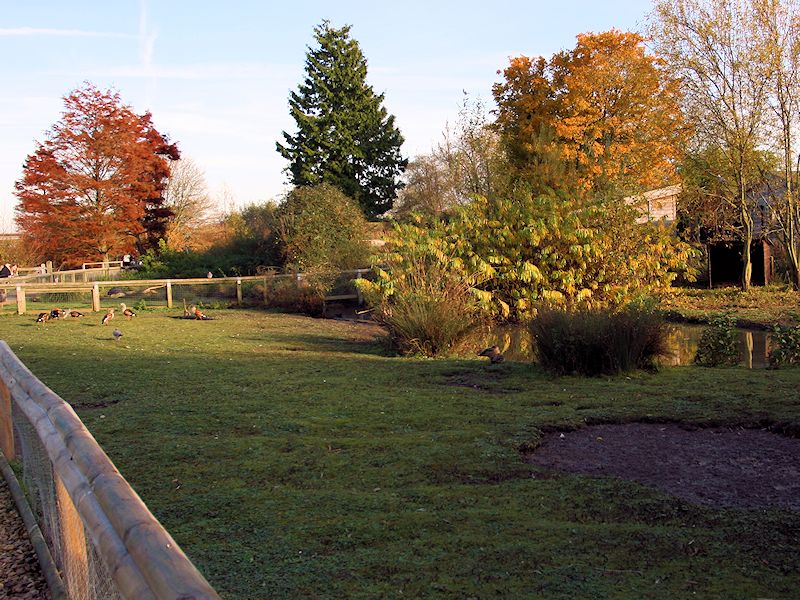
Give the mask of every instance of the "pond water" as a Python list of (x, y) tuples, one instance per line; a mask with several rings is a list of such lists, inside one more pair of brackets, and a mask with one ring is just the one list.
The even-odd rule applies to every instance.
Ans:
[[(533, 358), (533, 347), (530, 335), (525, 326), (502, 326), (493, 329), (476, 337), (469, 347), (479, 350), (495, 344), (499, 346), (506, 360), (524, 362), (531, 362)], [(669, 354), (661, 359), (660, 364), (674, 366), (692, 364), (697, 351), (697, 346), (704, 327), (700, 325), (670, 324), (670, 333), (668, 339)], [(769, 343), (769, 331), (738, 329), (738, 341), (740, 364), (748, 368), (763, 368), (768, 365)]]
[[(670, 335), (668, 345), (672, 354), (662, 360), (662, 364), (673, 365), (692, 364), (697, 351), (697, 344), (705, 327), (697, 325), (671, 325), (673, 330)], [(740, 365), (750, 368), (764, 368), (768, 366), (769, 362), (768, 358), (770, 349), (770, 332), (762, 330), (738, 329), (738, 344)]]

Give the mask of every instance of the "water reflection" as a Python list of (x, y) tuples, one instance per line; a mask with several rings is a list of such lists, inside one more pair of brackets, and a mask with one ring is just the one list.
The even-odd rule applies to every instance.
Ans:
[(468, 343), (468, 351), (477, 353), (484, 348), (497, 345), (506, 360), (518, 362), (532, 362), (534, 358), (534, 352), (531, 336), (527, 326), (496, 325), (487, 331), (483, 331), (475, 335)]
[[(482, 349), (496, 344), (507, 361), (532, 362), (534, 358), (534, 348), (528, 328), (524, 326), (496, 326), (490, 330), (477, 334), (468, 344), (469, 351), (476, 353)], [(671, 324), (667, 343), (670, 353), (661, 359), (661, 364), (671, 366), (692, 364), (696, 355), (698, 342), (705, 327), (698, 325)], [(740, 329), (738, 343), (740, 364), (748, 368), (763, 368), (768, 366), (769, 342), (769, 332), (765, 331)]]
[[(668, 346), (670, 350), (670, 355), (662, 359), (662, 363), (668, 365), (683, 365), (692, 363), (697, 351), (697, 344), (705, 327), (697, 325), (672, 325), (672, 331), (669, 337)], [(761, 330), (752, 330), (738, 329), (738, 344), (740, 364), (749, 368), (763, 368), (768, 366), (768, 357), (770, 348), (769, 337), (769, 332)]]

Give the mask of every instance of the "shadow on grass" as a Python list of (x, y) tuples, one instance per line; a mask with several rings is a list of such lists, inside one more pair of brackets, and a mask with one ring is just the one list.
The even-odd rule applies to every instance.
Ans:
[(500, 368), (496, 365), (487, 365), (476, 361), (469, 367), (443, 373), (445, 379), (444, 383), (449, 386), (462, 387), (486, 393), (501, 394), (511, 394), (526, 391), (522, 385), (510, 385), (505, 381), (511, 373), (510, 367)]
[(287, 350), (294, 351), (351, 353), (364, 354), (386, 357), (395, 355), (387, 349), (381, 338), (377, 337), (371, 340), (344, 340), (340, 337), (336, 337), (332, 335), (304, 334), (288, 334), (270, 331), (265, 333), (263, 337), (254, 336), (250, 337), (242, 336), (238, 339), (253, 341), (261, 341), (268, 340), (283, 346)]
[[(39, 323), (34, 320), (29, 323), (25, 322), (16, 324), (17, 327), (26, 328), (39, 326), (44, 328), (53, 327), (59, 327), (62, 325), (56, 325), (56, 321), (44, 323)], [(91, 327), (100, 325), (99, 321), (96, 323), (90, 321), (82, 320), (81, 321), (80, 325), (85, 327), (87, 326)], [(80, 318), (75, 318), (72, 320), (77, 320)]]
[(691, 368), (668, 369), (663, 374), (612, 378), (550, 377), (531, 364), (508, 362), (493, 366), (477, 359), (380, 359), (385, 350), (364, 331), (309, 320), (274, 318), (261, 322), (225, 314), (223, 327), (169, 327), (173, 319), (140, 321), (132, 349), (94, 341), (95, 335), (109, 334), (116, 324), (80, 335), (39, 335), (39, 331), (9, 328), (7, 333), (29, 367), (77, 408), (93, 434), (151, 509), (226, 598), (386, 596), (402, 588), (406, 597), (445, 595), (520, 597), (642, 597), (642, 581), (661, 581), (651, 597), (684, 597), (688, 579), (702, 597), (757, 597), (767, 588), (774, 597), (795, 597), (797, 587), (798, 517), (793, 513), (701, 509), (631, 482), (581, 477), (534, 478), (518, 450), (536, 445), (547, 428), (582, 428), (588, 421), (661, 418), (701, 424), (711, 417), (732, 425), (797, 422), (798, 371), (756, 372)]

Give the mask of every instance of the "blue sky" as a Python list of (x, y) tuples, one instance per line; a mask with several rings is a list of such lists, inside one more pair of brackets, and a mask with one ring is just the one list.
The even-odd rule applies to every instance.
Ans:
[(545, 55), (573, 47), (577, 33), (611, 29), (640, 30), (650, 6), (650, 0), (485, 1), (384, 3), (341, 0), (337, 3), (298, 0), (279, 4), (257, 1), (47, 1), (27, 2), (3, 1), (0, 22), (0, 78), (5, 82), (0, 93), (0, 231), (13, 229), (14, 186), (26, 157), (60, 116), (63, 97), (87, 80), (102, 88), (114, 87), (137, 112), (152, 111), (156, 128), (167, 135), (204, 170), (211, 195), (238, 206), (277, 197), (286, 189), (285, 162), (274, 149), (282, 130), (294, 131), (287, 104), (288, 94), (301, 82), (306, 48), (312, 43), (313, 27), (328, 18), (334, 26), (352, 24), (351, 35), (359, 41), (369, 64), (368, 80), (377, 92), (385, 94), (385, 103), (405, 137), (404, 154), (410, 156), (428, 151), (439, 139), (446, 123), (455, 119), (465, 91), (491, 105), (491, 86), (511, 55)]

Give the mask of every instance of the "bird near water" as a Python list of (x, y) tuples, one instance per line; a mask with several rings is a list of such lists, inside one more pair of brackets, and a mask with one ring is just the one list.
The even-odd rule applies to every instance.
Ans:
[(496, 364), (500, 363), (504, 361), (504, 357), (500, 351), (499, 347), (496, 344), (490, 347), (485, 349), (479, 353), (479, 356), (485, 356), (490, 358), (490, 364)]

